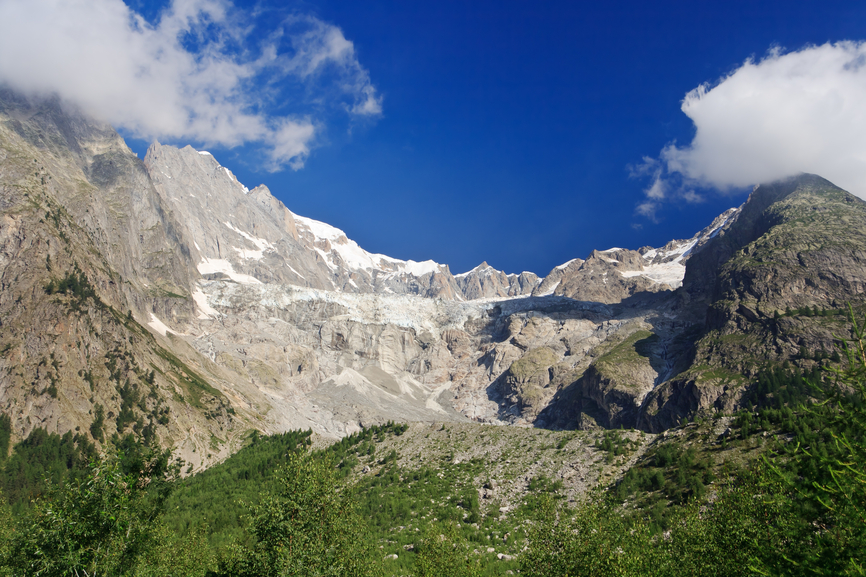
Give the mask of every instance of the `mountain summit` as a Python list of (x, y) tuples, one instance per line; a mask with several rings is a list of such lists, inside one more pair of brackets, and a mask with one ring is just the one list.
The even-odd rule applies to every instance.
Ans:
[(37, 426), (61, 433), (75, 431), (103, 442), (113, 434), (131, 434), (176, 450), (196, 468), (233, 452), (251, 428), (270, 433), (304, 427), (334, 438), (385, 420), (461, 421), (574, 428), (637, 426), (654, 431), (705, 411), (737, 407), (762, 362), (803, 361), (800, 349), (830, 349), (836, 325), (793, 312), (838, 309), (847, 301), (861, 302), (864, 276), (864, 203), (820, 178), (808, 175), (756, 188), (742, 208), (728, 210), (691, 238), (656, 248), (598, 250), (558, 266), (542, 279), (533, 273), (507, 274), (485, 264), (455, 276), (445, 264), (401, 260), (368, 252), (335, 227), (293, 213), (263, 185), (249, 189), (208, 152), (153, 143), (142, 162), (110, 127), (92, 120), (58, 99), (30, 99), (2, 90), (0, 104), (0, 394), (12, 414), (14, 434), (22, 438)]

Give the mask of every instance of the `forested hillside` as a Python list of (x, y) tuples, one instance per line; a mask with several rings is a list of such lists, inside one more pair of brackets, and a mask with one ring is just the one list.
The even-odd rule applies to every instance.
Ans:
[[(449, 430), (454, 424), (417, 427), (393, 423), (364, 430), (318, 450), (308, 431), (263, 437), (253, 432), (243, 449), (223, 463), (183, 480), (179, 461), (130, 437), (113, 439), (114, 452), (102, 458), (83, 437), (67, 434), (62, 437), (37, 430), (9, 451), (9, 419), (0, 419), (3, 493), (2, 558), (5, 575), (501, 575), (750, 575), (863, 574), (866, 544), (866, 355), (864, 327), (855, 323), (840, 352), (808, 353), (816, 365), (809, 372), (790, 364), (769, 366), (752, 381), (747, 393), (748, 410), (691, 422), (649, 440), (620, 429), (590, 435), (569, 431), (502, 437), (517, 428), (478, 427), (471, 439), (469, 429)], [(566, 487), (567, 479), (525, 474), (527, 463), (552, 462), (587, 459), (599, 474), (597, 487), (576, 500)], [(471, 442), (496, 453), (496, 459), (460, 459)], [(499, 458), (512, 467), (494, 467)]]

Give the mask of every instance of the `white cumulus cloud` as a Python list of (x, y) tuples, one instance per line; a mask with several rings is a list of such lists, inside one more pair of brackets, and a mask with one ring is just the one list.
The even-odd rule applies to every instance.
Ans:
[[(866, 196), (866, 43), (845, 41), (804, 48), (790, 53), (774, 48), (762, 59), (748, 59), (738, 68), (712, 85), (704, 84), (689, 92), (682, 103), (682, 110), (693, 122), (697, 132), (689, 145), (670, 144), (662, 150), (658, 160), (648, 159), (631, 172), (653, 177), (653, 184), (645, 191), (647, 198), (638, 208), (639, 213), (648, 214), (648, 206), (658, 207), (664, 196), (692, 201), (700, 198), (690, 187), (699, 186), (727, 190), (771, 181), (803, 172), (818, 174), (860, 197)], [(659, 195), (667, 178), (669, 190), (678, 181), (679, 193)], [(647, 174), (647, 167), (662, 166), (662, 172)]]
[[(0, 5), (0, 81), (27, 93), (57, 93), (84, 109), (141, 138), (190, 139), (206, 145), (232, 147), (253, 142), (265, 148), (271, 169), (302, 167), (326, 121), (321, 101), (326, 100), (352, 117), (369, 117), (381, 114), (381, 99), (355, 54), (354, 47), (339, 28), (312, 17), (292, 17), (274, 24), (270, 34), (256, 44), (248, 17), (226, 0), (174, 0), (152, 25), (120, 0), (1, 0)], [(285, 95), (286, 84), (302, 87)]]

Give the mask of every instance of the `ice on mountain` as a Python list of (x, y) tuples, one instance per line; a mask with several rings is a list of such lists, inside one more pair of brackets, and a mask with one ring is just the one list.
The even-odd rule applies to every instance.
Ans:
[(222, 259), (210, 259), (204, 256), (202, 262), (198, 263), (197, 268), (201, 275), (221, 273), (238, 283), (245, 284), (263, 284), (259, 280), (252, 276), (235, 272), (232, 265), (228, 260)]

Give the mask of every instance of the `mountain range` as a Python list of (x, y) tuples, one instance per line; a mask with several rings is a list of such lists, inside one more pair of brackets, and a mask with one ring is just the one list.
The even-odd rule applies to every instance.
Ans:
[(407, 261), (367, 252), (336, 227), (295, 214), (263, 184), (249, 190), (209, 152), (154, 143), (141, 161), (113, 129), (58, 98), (30, 98), (2, 88), (0, 108), (0, 402), (11, 417), (15, 438), (24, 438), (35, 428), (88, 435), (102, 444), (113, 434), (130, 434), (173, 448), (196, 469), (232, 454), (253, 429), (268, 433), (303, 428), (333, 439), (384, 421), (472, 421), (500, 425), (558, 428), (637, 428), (657, 433), (695, 416), (740, 408), (756, 374), (769, 365), (791, 363), (809, 369), (844, 334), (846, 304), (862, 307), (866, 267), (866, 203), (817, 176), (805, 174), (756, 187), (742, 207), (729, 209), (689, 238), (655, 248), (598, 250), (554, 268), (544, 278), (530, 272), (507, 274), (485, 264), (455, 275), (445, 263)]

